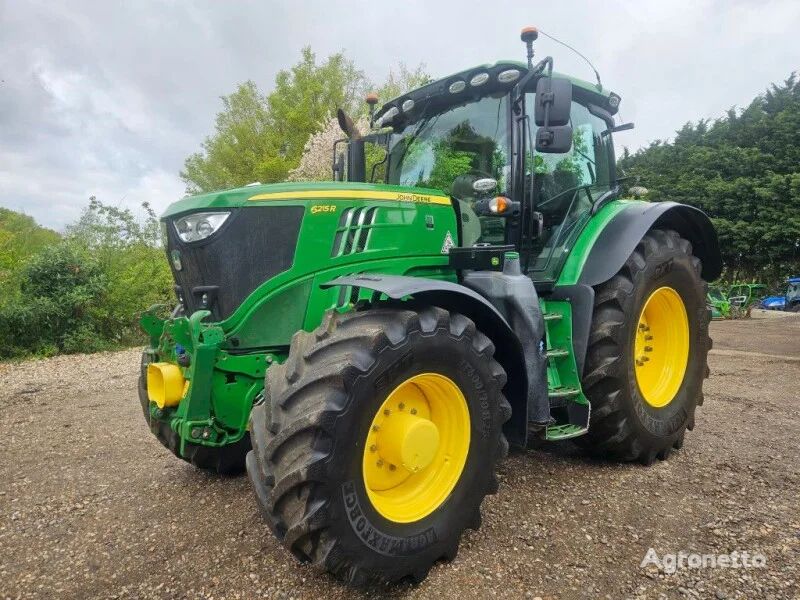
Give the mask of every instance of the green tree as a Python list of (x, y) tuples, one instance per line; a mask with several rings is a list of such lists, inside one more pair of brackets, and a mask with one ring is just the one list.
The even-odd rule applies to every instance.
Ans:
[(67, 240), (72, 246), (93, 257), (105, 278), (106, 286), (103, 301), (97, 303), (93, 312), (94, 326), (104, 340), (114, 344), (125, 344), (134, 343), (141, 339), (141, 332), (138, 326), (138, 317), (142, 310), (154, 304), (168, 304), (174, 302), (173, 279), (161, 243), (160, 225), (155, 213), (147, 203), (142, 204), (146, 217), (141, 221), (130, 210), (106, 205), (92, 197), (89, 205), (76, 223), (67, 228)]
[(280, 164), (275, 164), (276, 159), (280, 163), (271, 134), (271, 124), (265, 98), (251, 80), (239, 85), (235, 93), (222, 97), (223, 109), (216, 117), (214, 134), (206, 138), (202, 144), (202, 151), (189, 156), (180, 175), (186, 184), (186, 193), (197, 193), (239, 186), (255, 181), (271, 181), (280, 170)]
[(275, 88), (266, 99), (273, 126), (273, 133), (279, 146), (279, 153), (287, 165), (278, 180), (284, 180), (290, 168), (296, 168), (309, 137), (322, 128), (329, 117), (340, 107), (352, 115), (362, 105), (367, 86), (363, 72), (357, 69), (354, 64), (341, 53), (334, 54), (319, 66), (315, 61), (315, 56), (309, 46), (302, 49), (302, 60), (290, 69), (280, 71), (276, 77)]
[[(432, 78), (427, 71), (425, 65), (421, 63), (413, 70), (408, 68), (405, 63), (399, 62), (396, 68), (390, 68), (389, 72), (385, 81), (376, 87), (375, 91), (379, 99), (379, 103), (385, 103), (409, 91), (417, 88), (431, 82)], [(366, 115), (368, 111), (366, 104), (362, 102), (359, 113)]]
[(305, 145), (311, 135), (320, 129), (339, 106), (351, 112), (357, 110), (367, 86), (363, 73), (342, 53), (334, 54), (318, 65), (310, 47), (304, 47), (300, 61), (292, 67), (277, 74), (273, 92), (263, 96), (253, 81), (244, 82), (233, 94), (222, 98), (223, 109), (216, 117), (215, 132), (202, 143), (202, 151), (187, 157), (181, 176), (186, 183), (189, 194), (244, 185), (253, 181), (272, 182), (285, 180), (290, 170), (298, 166)]
[(731, 109), (719, 120), (688, 123), (679, 130), (671, 143), (658, 140), (634, 154), (624, 153), (618, 165), (630, 177), (630, 186), (639, 183), (649, 189), (648, 199), (655, 201), (673, 200), (697, 206), (710, 215), (717, 229), (728, 278), (760, 278), (771, 284), (800, 270), (800, 81), (794, 73), (781, 84), (774, 84), (742, 110)]
[(39, 226), (32, 217), (4, 208), (0, 208), (0, 306), (16, 297), (19, 291), (21, 274), (30, 258), (47, 246), (58, 243), (60, 236), (54, 231)]

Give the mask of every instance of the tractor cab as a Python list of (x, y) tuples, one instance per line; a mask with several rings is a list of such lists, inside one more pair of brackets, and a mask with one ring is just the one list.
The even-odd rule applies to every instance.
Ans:
[(728, 295), (728, 301), (732, 306), (743, 307), (747, 307), (759, 301), (764, 296), (767, 289), (767, 285), (756, 283), (740, 283), (732, 286)]
[(800, 277), (796, 277), (788, 279), (788, 286), (786, 294), (786, 303), (788, 307), (792, 308), (800, 305)]
[[(372, 166), (351, 169), (349, 173), (370, 173), (371, 182), (441, 190), (451, 197), (458, 213), (459, 247), (511, 246), (520, 251), (524, 271), (536, 282), (553, 284), (557, 279), (572, 244), (592, 214), (617, 194), (613, 141), (614, 121), (620, 98), (602, 87), (513, 61), (503, 61), (458, 72), (385, 103), (373, 117), (374, 130), (363, 142), (377, 149), (366, 152), (367, 158), (373, 157)], [(543, 97), (550, 98), (551, 105), (541, 103)]]

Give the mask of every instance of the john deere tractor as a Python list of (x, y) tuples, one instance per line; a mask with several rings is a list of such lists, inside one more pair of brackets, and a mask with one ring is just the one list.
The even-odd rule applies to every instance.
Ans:
[(574, 440), (589, 452), (617, 460), (648, 464), (682, 446), (701, 402), (709, 340), (705, 284), (720, 275), (721, 262), (715, 230), (706, 215), (688, 205), (621, 200), (611, 135), (630, 126), (614, 123), (621, 98), (600, 85), (553, 73), (553, 60), (532, 61), (536, 29), (523, 30), (528, 62), (503, 61), (467, 69), (415, 89), (373, 110), (371, 131), (359, 131), (347, 115), (339, 114), (345, 137), (335, 146), (332, 182), (257, 185), (185, 198), (171, 205), (161, 219), (179, 304), (168, 317), (150, 309), (141, 320), (152, 341), (143, 356), (140, 397), (146, 419), (158, 439), (179, 457), (199, 467), (229, 474), (246, 468), (268, 527), (293, 555), (352, 583), (422, 580), (435, 560), (454, 558), (464, 528), (479, 528), (481, 500), (498, 489), (495, 468), (511, 446), (524, 447), (532, 440)]

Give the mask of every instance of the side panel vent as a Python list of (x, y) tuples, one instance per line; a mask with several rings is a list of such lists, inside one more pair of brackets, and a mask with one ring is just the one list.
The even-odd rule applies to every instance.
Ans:
[(370, 232), (375, 222), (377, 213), (377, 207), (360, 207), (358, 208), (347, 208), (342, 211), (339, 221), (331, 251), (331, 257), (336, 257), (363, 252), (366, 248)]

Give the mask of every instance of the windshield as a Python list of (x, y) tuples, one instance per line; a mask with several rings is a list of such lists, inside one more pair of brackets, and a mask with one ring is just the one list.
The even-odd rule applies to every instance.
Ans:
[(488, 97), (433, 114), (422, 113), (422, 117), (390, 135), (389, 144), (387, 183), (398, 185), (439, 189), (450, 195), (459, 202), (462, 226), (462, 245), (469, 246), (478, 243), (503, 244), (505, 237), (505, 221), (496, 217), (477, 217), (470, 206), (478, 199), (472, 185), (477, 179), (490, 178), (497, 180), (499, 192), (506, 192), (510, 170), (510, 143), (508, 139), (508, 96)]
[(459, 197), (473, 195), (472, 183), (476, 178), (489, 177), (500, 180), (507, 176), (509, 149), (507, 138), (507, 95), (500, 98), (488, 97), (432, 115), (423, 114), (422, 118), (393, 133), (389, 142), (389, 154), (388, 183), (399, 185), (434, 188)]

